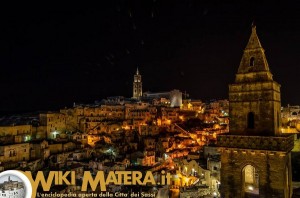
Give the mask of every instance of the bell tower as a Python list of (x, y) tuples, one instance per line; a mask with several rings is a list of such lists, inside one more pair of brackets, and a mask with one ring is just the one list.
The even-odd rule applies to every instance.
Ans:
[(138, 69), (137, 67), (136, 74), (134, 75), (133, 88), (133, 96), (132, 98), (136, 99), (140, 99), (140, 98), (142, 95), (142, 79)]
[(246, 197), (257, 198), (279, 197), (288, 198), (292, 197), (291, 164), (291, 152), (294, 142), (293, 135), (289, 135), (281, 134), (280, 129), (281, 124), (280, 117), (281, 110), (280, 85), (274, 81), (263, 49), (256, 32), (256, 27), (252, 25), (252, 33), (243, 54), (234, 83), (229, 85), (229, 111), (230, 123), (229, 134), (217, 136), (217, 145), (221, 154), (221, 183), (220, 187), (221, 197), (228, 198), (235, 197), (248, 198)]
[(252, 25), (252, 33), (243, 54), (236, 76), (234, 84), (229, 85), (230, 117), (230, 131), (232, 134), (249, 135), (276, 135), (280, 133), (281, 120), (280, 117), (281, 109), (280, 86), (278, 83), (273, 80), (265, 54), (256, 32), (256, 27)]

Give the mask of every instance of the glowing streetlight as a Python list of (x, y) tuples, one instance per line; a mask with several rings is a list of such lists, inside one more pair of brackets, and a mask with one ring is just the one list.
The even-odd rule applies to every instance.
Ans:
[(248, 190), (253, 191), (254, 190), (253, 186), (249, 185), (251, 186), (248, 186)]

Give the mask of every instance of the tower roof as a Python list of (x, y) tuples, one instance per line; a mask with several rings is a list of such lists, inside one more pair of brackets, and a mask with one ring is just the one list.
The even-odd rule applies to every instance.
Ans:
[(243, 54), (236, 77), (236, 82), (246, 82), (267, 81), (272, 80), (272, 75), (270, 71), (268, 63), (265, 55), (264, 50), (260, 42), (256, 32), (256, 26), (252, 25), (252, 32), (249, 40)]
[(257, 35), (256, 30), (256, 26), (254, 25), (252, 25), (252, 32), (249, 40), (247, 45), (245, 49), (247, 50), (248, 49), (257, 49), (262, 48), (262, 46)]
[(137, 66), (136, 75), (139, 75), (139, 71)]

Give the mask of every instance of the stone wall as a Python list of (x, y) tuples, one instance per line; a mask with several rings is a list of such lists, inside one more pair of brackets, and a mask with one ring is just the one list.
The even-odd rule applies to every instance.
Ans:
[[(254, 166), (258, 173), (259, 177), (259, 197), (263, 198), (266, 197), (291, 197), (290, 192), (292, 192), (291, 179), (291, 168), (290, 164), (291, 158), (290, 152), (282, 152), (259, 150), (244, 149), (224, 148), (220, 148), (222, 165), (221, 172), (221, 193), (225, 198), (238, 197), (245, 197), (244, 190), (243, 168), (247, 165), (251, 165)], [(284, 189), (289, 189), (289, 191)]]
[(217, 143), (219, 147), (237, 148), (250, 149), (266, 150), (273, 151), (290, 151), (293, 149), (294, 145), (294, 135), (278, 136), (273, 137), (271, 136), (249, 136), (229, 135), (218, 135), (217, 139)]

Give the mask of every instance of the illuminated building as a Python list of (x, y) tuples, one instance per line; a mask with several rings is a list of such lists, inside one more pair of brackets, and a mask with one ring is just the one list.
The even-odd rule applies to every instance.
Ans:
[(94, 147), (96, 142), (97, 142), (101, 139), (99, 135), (96, 135), (90, 134), (88, 135), (88, 139), (87, 143), (90, 145)]
[(147, 136), (151, 135), (149, 136), (157, 135), (159, 134), (159, 130), (160, 128), (158, 126), (154, 125), (149, 126), (149, 125), (144, 124), (140, 124), (138, 128), (139, 135), (143, 136)]
[(66, 128), (66, 122), (65, 115), (59, 112), (48, 112), (46, 113), (41, 113), (40, 116), (40, 123), (41, 127), (43, 127), (47, 134), (47, 138), (52, 139), (54, 139), (59, 138), (62, 133), (65, 132)]
[(151, 107), (149, 103), (140, 102), (136, 103), (133, 103), (125, 104), (125, 119), (143, 120), (144, 122), (149, 121), (150, 121), (156, 117), (157, 110), (156, 107), (152, 106)]
[(28, 161), (30, 158), (30, 144), (28, 143), (22, 143), (20, 144), (16, 144), (0, 146), (0, 162), (13, 162)]
[(142, 79), (138, 69), (138, 67), (135, 76), (134, 74), (133, 89), (133, 98), (136, 99), (140, 99), (141, 96), (142, 98)]
[(83, 144), (87, 144), (88, 138), (88, 134), (84, 133), (77, 132), (73, 134), (72, 133), (72, 138), (74, 141), (81, 142)]
[(37, 130), (34, 120), (36, 120), (36, 117), (32, 116), (22, 116), (14, 115), (16, 116), (4, 117), (6, 118), (1, 118), (0, 123), (0, 144), (2, 143), (7, 145), (8, 144), (18, 143), (27, 142), (31, 140), (31, 139), (35, 137)]
[(297, 105), (293, 106), (289, 105), (286, 107), (282, 107), (281, 110), (282, 128), (282, 132), (287, 133), (299, 133), (300, 131), (300, 106)]
[(199, 113), (203, 113), (204, 109), (205, 103), (204, 103), (200, 100), (184, 99), (182, 101), (181, 109), (184, 110), (190, 110), (195, 111)]
[(155, 92), (157, 93), (149, 92), (144, 92), (143, 95), (143, 99), (150, 100), (154, 100), (158, 101), (156, 105), (163, 105), (173, 107), (181, 107), (182, 105), (182, 92), (178, 90), (175, 89), (168, 92)]
[(179, 119), (179, 115), (178, 113), (180, 109), (178, 108), (162, 107), (161, 110), (161, 124), (164, 125), (169, 125), (173, 122)]
[(241, 60), (234, 84), (229, 85), (229, 100), (230, 104), (229, 108), (230, 124), (229, 135), (218, 135), (218, 144), (221, 154), (221, 197), (227, 198), (236, 197), (283, 197), (288, 198), (292, 197), (291, 164), (291, 152), (294, 140), (292, 136), (284, 136), (280, 131), (281, 124), (280, 113), (281, 108), (280, 89), (280, 85), (273, 80), (263, 49), (256, 33), (256, 27), (253, 26), (251, 35)]
[(102, 132), (107, 132), (114, 131), (121, 126), (114, 127), (116, 126), (108, 125), (107, 122), (110, 121), (123, 120), (125, 116), (125, 106), (120, 104), (114, 103), (108, 103), (103, 105), (97, 104), (77, 105), (69, 109), (64, 109), (60, 111), (66, 117), (65, 126), (68, 132), (77, 132), (78, 130), (82, 132), (96, 134)]
[(6, 125), (8, 126), (0, 126), (0, 136), (12, 135), (15, 136), (20, 135), (24, 135), (22, 134), (29, 135), (27, 134), (31, 135), (32, 127), (32, 125), (8, 125), (10, 126)]

